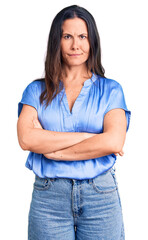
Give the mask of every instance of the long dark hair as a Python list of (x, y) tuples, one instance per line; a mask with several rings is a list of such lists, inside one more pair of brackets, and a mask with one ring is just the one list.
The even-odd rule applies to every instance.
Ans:
[(81, 7), (76, 5), (72, 5), (72, 6), (67, 7), (60, 11), (55, 17), (52, 23), (49, 35), (48, 43), (47, 48), (47, 53), (45, 63), (45, 81), (46, 87), (45, 91), (43, 91), (40, 97), (40, 100), (42, 104), (45, 100), (46, 102), (46, 107), (52, 101), (57, 94), (61, 91), (59, 83), (61, 74), (62, 72), (62, 61), (60, 45), (62, 34), (62, 26), (63, 22), (67, 19), (71, 19), (77, 17), (82, 19), (86, 22), (88, 31), (88, 37), (90, 45), (90, 54), (88, 59), (86, 63), (87, 65), (88, 70), (94, 72), (92, 73), (98, 74), (104, 77), (105, 70), (104, 69), (101, 63), (101, 54), (100, 39), (95, 21), (92, 15), (85, 9)]

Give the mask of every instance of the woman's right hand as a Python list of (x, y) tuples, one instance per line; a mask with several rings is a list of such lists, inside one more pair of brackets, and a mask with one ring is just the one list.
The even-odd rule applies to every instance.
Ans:
[(41, 125), (41, 124), (37, 118), (34, 118), (33, 120), (33, 124), (34, 128), (43, 129)]

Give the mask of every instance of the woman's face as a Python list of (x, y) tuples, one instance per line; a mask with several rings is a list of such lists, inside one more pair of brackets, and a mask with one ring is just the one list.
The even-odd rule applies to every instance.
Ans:
[(62, 30), (61, 47), (62, 58), (65, 64), (69, 66), (77, 66), (81, 65), (86, 64), (87, 59), (89, 58), (90, 46), (88, 38), (88, 33), (87, 26), (84, 20), (81, 19), (76, 17), (77, 18), (69, 19), (65, 20), (62, 26)]

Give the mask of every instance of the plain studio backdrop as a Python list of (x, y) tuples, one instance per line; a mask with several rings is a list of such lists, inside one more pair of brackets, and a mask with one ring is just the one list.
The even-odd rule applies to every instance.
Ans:
[(101, 40), (102, 52), (102, 63), (106, 71), (105, 76), (116, 80), (122, 85), (125, 95), (127, 105), (132, 113), (129, 131), (128, 131), (124, 148), (125, 153), (123, 157), (118, 157), (116, 168), (117, 177), (122, 203), (125, 224), (126, 240), (148, 240), (147, 224), (148, 208), (148, 190), (147, 185), (148, 179), (147, 175), (148, 161), (147, 146), (148, 142), (147, 137), (148, 133), (147, 122), (148, 117), (147, 110), (147, 96), (148, 98), (147, 83), (148, 39), (147, 26), (148, 18), (146, 1), (142, 0), (107, 0), (87, 1), (80, 0), (76, 1), (68, 0), (59, 1), (41, 0), (4, 0), (0, 7), (1, 41), (0, 48), (0, 65), (1, 72), (0, 93), (1, 115), (0, 119), (1, 123), (1, 145), (0, 194), (0, 212), (1, 224), (0, 239), (6, 240), (10, 239), (21, 240), (27, 240), (27, 233), (28, 215), (30, 204), (34, 178), (34, 174), (25, 167), (25, 164), (28, 152), (22, 151), (18, 144), (16, 131), (17, 115), (17, 108), (24, 89), (31, 81), (44, 76), (44, 65), (48, 36), (52, 20), (60, 10), (69, 5), (78, 4), (91, 12), (96, 21)]

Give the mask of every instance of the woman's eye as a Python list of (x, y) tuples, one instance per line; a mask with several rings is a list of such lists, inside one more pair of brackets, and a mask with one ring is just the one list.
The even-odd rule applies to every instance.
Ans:
[(70, 39), (72, 37), (70, 35), (66, 35), (65, 34), (64, 39)]
[(84, 35), (80, 35), (81, 40), (82, 39), (85, 39), (87, 37)]

